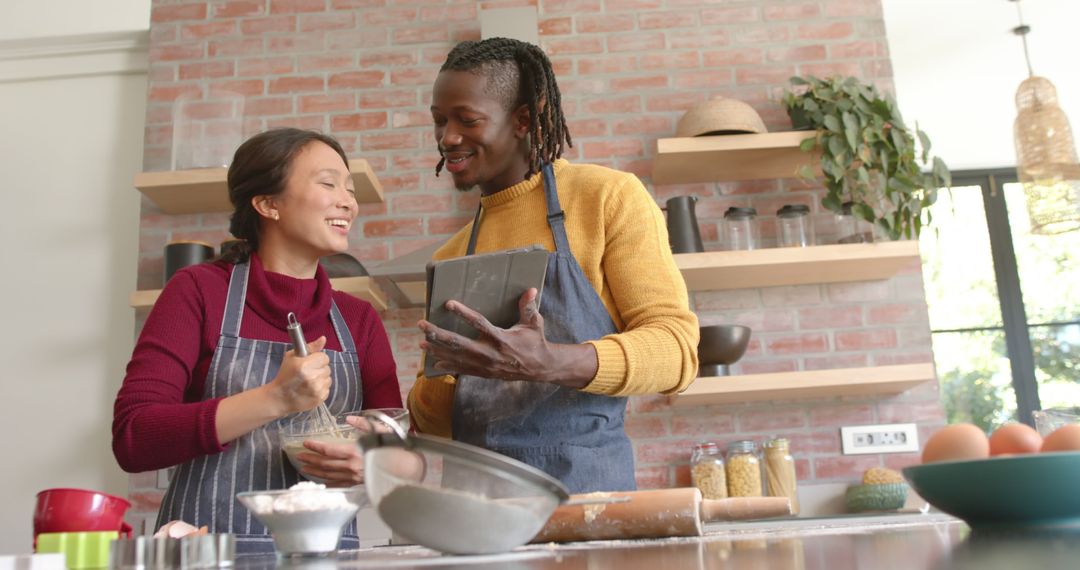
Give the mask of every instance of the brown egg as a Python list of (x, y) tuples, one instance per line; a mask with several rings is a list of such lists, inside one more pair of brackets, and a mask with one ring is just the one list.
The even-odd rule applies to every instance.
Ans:
[(1025, 424), (1011, 423), (1002, 426), (993, 432), (989, 439), (989, 451), (991, 456), (1034, 453), (1038, 452), (1043, 443), (1042, 438), (1037, 431)]
[(933, 434), (926, 443), (922, 455), (923, 463), (983, 459), (989, 456), (989, 442), (984, 432), (979, 428), (971, 424), (952, 424), (944, 427)]
[(1058, 429), (1046, 436), (1041, 447), (1041, 452), (1070, 451), (1080, 451), (1080, 424), (1069, 424)]

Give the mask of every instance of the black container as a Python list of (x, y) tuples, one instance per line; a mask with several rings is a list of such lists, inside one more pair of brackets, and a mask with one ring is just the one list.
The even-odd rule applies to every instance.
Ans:
[(668, 199), (666, 203), (667, 221), (667, 227), (669, 235), (669, 242), (673, 253), (695, 253), (704, 251), (704, 247), (696, 217), (695, 208), (697, 197), (693, 196), (679, 196)]
[(699, 361), (699, 377), (725, 376), (730, 374), (729, 366), (739, 360), (746, 351), (751, 335), (751, 329), (745, 326), (737, 325), (711, 325), (700, 327), (700, 336), (698, 349)]
[(228, 252), (233, 249), (241, 246), (246, 243), (245, 240), (239, 239), (227, 239), (229, 240), (222, 241), (219, 246), (219, 255), (224, 255)]
[(164, 282), (168, 281), (178, 269), (207, 261), (213, 258), (215, 254), (214, 248), (205, 242), (193, 241), (176, 241), (166, 245), (164, 251)]

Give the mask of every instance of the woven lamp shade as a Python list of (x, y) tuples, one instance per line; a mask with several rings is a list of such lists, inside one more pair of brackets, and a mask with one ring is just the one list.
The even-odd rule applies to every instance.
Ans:
[(1042, 77), (1032, 76), (1021, 83), (1015, 97), (1018, 114), (1013, 126), (1019, 179), (1023, 185), (1033, 233), (1051, 234), (1080, 229), (1080, 163), (1068, 119), (1058, 104), (1056, 89), (1050, 81)]
[(747, 103), (737, 100), (717, 96), (690, 109), (679, 120), (676, 127), (676, 137), (688, 137), (751, 133), (766, 133), (767, 129), (759, 114)]

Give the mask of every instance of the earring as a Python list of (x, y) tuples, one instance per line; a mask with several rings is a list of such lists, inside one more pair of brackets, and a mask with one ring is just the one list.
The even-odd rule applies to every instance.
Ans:
[(279, 218), (279, 214), (276, 212), (275, 211), (272, 215), (272, 216), (274, 220), (278, 220)]

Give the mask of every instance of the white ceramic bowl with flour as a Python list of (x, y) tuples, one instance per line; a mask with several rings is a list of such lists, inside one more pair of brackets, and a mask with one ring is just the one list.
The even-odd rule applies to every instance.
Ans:
[(283, 556), (320, 556), (336, 551), (343, 529), (355, 516), (359, 509), (368, 503), (362, 487), (342, 488), (330, 488), (311, 482), (301, 482), (287, 490), (239, 492), (237, 498), (270, 532), (273, 537), (276, 551)]
[(532, 467), (487, 450), (442, 438), (398, 433), (363, 434), (360, 439), (365, 461), (365, 484), (368, 495), (381, 519), (397, 534), (418, 544), (449, 554), (487, 554), (505, 552), (530, 541), (541, 529), (557, 506), (568, 499), (568, 492), (559, 481)]

